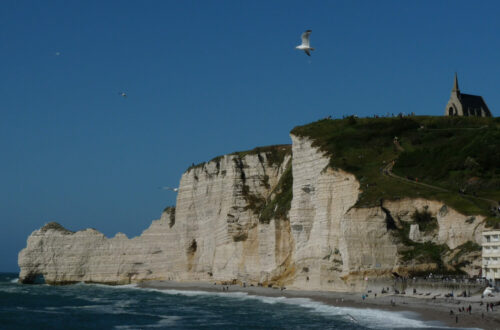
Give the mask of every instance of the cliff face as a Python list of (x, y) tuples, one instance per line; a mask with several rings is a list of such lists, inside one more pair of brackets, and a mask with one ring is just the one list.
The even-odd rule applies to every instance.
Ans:
[[(384, 201), (379, 207), (361, 208), (355, 206), (361, 192), (359, 183), (354, 175), (328, 167), (329, 158), (312, 146), (312, 141), (292, 135), (293, 145), (293, 198), (290, 213), (290, 223), (294, 240), (293, 260), (296, 271), (294, 277), (289, 280), (291, 287), (324, 290), (340, 290), (355, 291), (362, 290), (366, 284), (365, 278), (389, 277), (395, 272), (402, 275), (435, 267), (437, 261), (429, 258), (429, 251), (423, 249), (423, 241), (436, 248), (449, 249), (443, 256), (445, 264), (458, 254), (457, 247), (469, 241), (480, 243), (480, 235), (483, 228), (481, 215), (473, 219), (460, 214), (439, 202), (422, 199), (405, 199), (394, 201)], [(428, 214), (436, 228), (420, 234), (412, 239), (405, 229), (412, 224), (415, 213)], [(474, 261), (467, 270), (475, 273), (480, 261), (473, 258), (466, 263)], [(419, 229), (419, 224), (413, 224), (414, 232)], [(412, 255), (406, 254), (408, 250), (416, 252)]]
[(43, 275), (46, 282), (50, 284), (64, 284), (84, 281), (89, 282), (113, 284), (122, 284), (149, 279), (163, 279), (171, 264), (175, 263), (176, 239), (169, 225), (174, 215), (172, 208), (164, 212), (160, 220), (153, 221), (150, 227), (140, 236), (129, 240), (124, 234), (119, 233), (114, 237), (109, 239), (94, 229), (88, 229), (76, 232), (70, 232), (54, 223), (50, 223), (32, 233), (28, 239), (27, 247), (19, 253), (20, 282), (31, 282), (36, 275)]
[[(404, 275), (410, 272), (457, 264), (467, 271), (475, 272), (477, 246), (464, 252), (463, 246), (470, 241), (479, 243), (484, 218), (464, 216), (439, 202), (422, 199), (405, 199), (381, 202), (379, 206), (361, 208), (356, 206), (361, 191), (359, 182), (354, 175), (328, 166), (329, 158), (313, 146), (309, 139), (292, 135), (292, 152), (283, 146), (251, 153), (229, 155), (190, 169), (182, 175), (175, 209), (169, 209), (139, 237), (128, 239), (121, 233), (110, 239), (91, 229), (74, 233), (50, 224), (32, 233), (26, 248), (19, 253), (20, 281), (29, 282), (38, 274), (43, 274), (46, 282), (56, 284), (82, 281), (117, 284), (156, 279), (169, 279), (181, 281), (197, 280), (217, 282), (233, 281), (281, 285), (301, 289), (357, 291), (366, 287), (365, 278), (387, 278), (394, 272)], [(437, 249), (442, 258), (437, 260), (434, 253), (428, 249)]]
[(256, 211), (262, 208), (275, 189), (291, 158), (289, 146), (280, 146), (278, 150), (245, 155), (230, 155), (188, 170), (181, 178), (177, 200), (177, 208), (165, 210), (160, 219), (156, 221), (138, 237), (129, 239), (121, 233), (109, 239), (97, 231), (90, 229), (73, 233), (52, 223), (30, 234), (26, 248), (19, 253), (20, 281), (31, 282), (37, 274), (43, 274), (45, 281), (52, 284), (73, 283), (79, 281), (118, 284), (157, 279), (228, 281), (236, 279), (243, 281), (264, 282), (270, 280), (289, 256), (292, 244), (288, 223), (273, 219), (260, 223)]

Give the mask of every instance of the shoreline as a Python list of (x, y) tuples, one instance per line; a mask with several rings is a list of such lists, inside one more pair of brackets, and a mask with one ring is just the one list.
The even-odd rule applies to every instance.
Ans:
[[(409, 312), (419, 317), (412, 317), (429, 323), (436, 322), (443, 326), (458, 328), (500, 329), (500, 306), (495, 306), (494, 311), (486, 311), (486, 302), (497, 302), (500, 298), (495, 297), (482, 299), (478, 295), (465, 298), (446, 299), (442, 298), (415, 297), (410, 294), (402, 295), (389, 293), (385, 294), (378, 294), (376, 298), (372, 293), (364, 301), (361, 293), (322, 291), (281, 290), (272, 288), (249, 286), (244, 287), (239, 285), (224, 285), (230, 289), (226, 292), (243, 292), (249, 295), (272, 297), (301, 298), (307, 298), (331, 306), (364, 309), (376, 309), (393, 312)], [(204, 282), (149, 281), (137, 284), (137, 287), (162, 290), (199, 291), (225, 293), (220, 284), (216, 285)], [(458, 312), (459, 307), (467, 307), (472, 305), (472, 313)], [(450, 310), (453, 310), (454, 314), (450, 316)], [(395, 303), (394, 307), (391, 303), (392, 299)], [(485, 304), (480, 305), (481, 299)], [(458, 315), (458, 322), (455, 321)]]

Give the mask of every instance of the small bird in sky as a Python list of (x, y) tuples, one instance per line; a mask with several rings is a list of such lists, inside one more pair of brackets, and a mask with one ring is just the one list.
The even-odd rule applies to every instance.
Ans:
[(169, 187), (167, 186), (162, 186), (164, 187), (160, 187), (160, 189), (165, 190), (170, 190), (176, 192), (180, 189), (176, 187), (176, 188)]
[(126, 98), (127, 96), (128, 95), (124, 92), (120, 92), (119, 94), (123, 97)]
[(302, 40), (302, 44), (298, 46), (296, 46), (296, 49), (303, 50), (309, 56), (311, 56), (310, 51), (314, 51), (315, 49), (311, 47), (310, 46), (310, 42), (309, 40), (312, 30), (306, 30), (301, 36)]
[(60, 56), (62, 54), (58, 51), (56, 52), (55, 53), (56, 56)]

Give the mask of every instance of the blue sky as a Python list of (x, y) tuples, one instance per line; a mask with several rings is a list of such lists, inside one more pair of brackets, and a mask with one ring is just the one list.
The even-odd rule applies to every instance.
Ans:
[[(109, 236), (122, 231), (130, 237), (137, 235), (158, 217), (165, 206), (175, 204), (175, 193), (157, 189), (164, 185), (177, 186), (181, 175), (190, 164), (208, 160), (218, 155), (265, 145), (290, 143), (289, 132), (294, 126), (305, 124), (329, 115), (340, 117), (344, 114), (370, 115), (402, 112), (442, 116), (451, 89), (454, 72), (458, 71), (462, 92), (483, 95), (495, 117), (500, 114), (500, 26), (498, 1), (307, 1), (249, 1), (1, 1), (0, 6), (0, 196), (0, 271), (17, 271), (17, 252), (25, 246), (27, 235), (47, 222), (55, 220), (73, 231), (92, 226)], [(311, 43), (316, 49), (311, 58), (293, 48), (300, 43), (300, 33), (312, 28)], [(119, 96), (121, 90), (129, 93), (126, 99)]]

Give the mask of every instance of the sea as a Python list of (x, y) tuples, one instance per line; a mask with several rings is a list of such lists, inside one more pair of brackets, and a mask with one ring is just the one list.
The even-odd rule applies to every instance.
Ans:
[(369, 309), (348, 308), (331, 306), (305, 298), (293, 298), (254, 296), (239, 292), (218, 292), (163, 290), (138, 288), (134, 285), (112, 286), (89, 284), (79, 284), (63, 286), (51, 286), (43, 284), (24, 285), (17, 283), (17, 273), (0, 273), (0, 329), (139, 329), (154, 328), (177, 329), (417, 329), (421, 328), (434, 329), (448, 329), (435, 323), (419, 320), (417, 314)]

